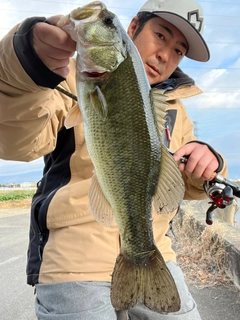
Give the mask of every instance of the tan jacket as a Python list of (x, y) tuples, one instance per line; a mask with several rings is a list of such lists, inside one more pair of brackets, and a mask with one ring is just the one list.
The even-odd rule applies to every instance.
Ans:
[[(82, 124), (68, 132), (64, 127), (64, 120), (68, 112), (77, 102), (58, 91), (36, 85), (24, 70), (15, 53), (12, 42), (13, 30), (0, 43), (0, 155), (2, 159), (26, 161), (30, 161), (45, 155), (46, 168), (44, 172), (44, 178), (39, 185), (39, 189), (33, 201), (28, 259), (28, 284), (73, 281), (110, 281), (115, 260), (119, 252), (119, 234), (116, 225), (109, 228), (103, 226), (94, 220), (88, 210), (88, 190), (93, 170), (93, 167), (86, 148)], [(180, 99), (185, 98), (201, 93), (196, 85), (181, 87), (168, 93), (168, 110), (176, 110), (176, 120), (172, 134), (170, 148), (174, 151), (188, 142), (196, 139), (193, 134), (193, 126)], [(175, 254), (171, 248), (171, 242), (169, 237), (165, 235), (175, 212), (167, 215), (157, 215), (153, 211), (153, 223), (155, 239), (158, 246), (166, 261), (175, 260)], [(193, 179), (183, 174), (186, 187), (185, 199), (202, 199), (206, 197), (202, 187), (203, 181)], [(76, 95), (75, 80), (75, 60), (71, 60), (71, 71), (65, 82), (61, 82), (61, 86)], [(66, 149), (70, 153), (68, 163), (58, 171), (55, 165), (61, 156), (61, 151)], [(48, 185), (53, 184), (52, 180), (59, 181), (56, 189), (48, 189)], [(225, 164), (223, 169), (220, 173), (226, 175)], [(42, 236), (38, 236), (38, 231), (42, 232)]]

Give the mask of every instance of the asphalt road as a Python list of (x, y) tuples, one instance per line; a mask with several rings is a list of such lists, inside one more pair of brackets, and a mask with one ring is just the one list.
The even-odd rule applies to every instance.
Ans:
[[(0, 320), (36, 320), (34, 312), (34, 289), (26, 284), (25, 268), (28, 237), (29, 215), (28, 210), (24, 209), (16, 209), (12, 210), (0, 210)], [(206, 288), (199, 290), (192, 286), (188, 286), (198, 305), (199, 311), (203, 320), (240, 320), (240, 291), (233, 287), (216, 287)]]
[(25, 273), (26, 263), (26, 256), (28, 240), (28, 233), (29, 217), (28, 210), (19, 209), (17, 210), (0, 210), (0, 320), (32, 320), (36, 319), (34, 312), (34, 299), (33, 288), (26, 284), (26, 277)]

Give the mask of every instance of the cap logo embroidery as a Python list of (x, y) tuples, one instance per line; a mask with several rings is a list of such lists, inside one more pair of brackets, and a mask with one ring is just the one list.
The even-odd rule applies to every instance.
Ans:
[(200, 18), (199, 11), (200, 10), (196, 10), (188, 12), (188, 20), (195, 28), (196, 29), (197, 29), (200, 33), (202, 28), (203, 22), (203, 18)]

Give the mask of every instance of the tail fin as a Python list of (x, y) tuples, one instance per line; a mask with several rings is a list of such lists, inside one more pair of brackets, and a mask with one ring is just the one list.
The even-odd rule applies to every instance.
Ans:
[(112, 277), (111, 296), (111, 300), (113, 307), (117, 310), (128, 310), (134, 307), (138, 303), (142, 303), (147, 307), (153, 311), (161, 313), (166, 313), (179, 311), (181, 303), (180, 302), (180, 298), (173, 278), (165, 263), (161, 254), (155, 246), (152, 252), (147, 254), (147, 258), (142, 259), (140, 263), (135, 261), (130, 257), (123, 254), (120, 254), (117, 258)]

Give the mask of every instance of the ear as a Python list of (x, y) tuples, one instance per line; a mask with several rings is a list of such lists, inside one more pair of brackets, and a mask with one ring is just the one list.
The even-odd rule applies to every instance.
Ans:
[(137, 16), (133, 17), (133, 18), (128, 28), (127, 32), (130, 38), (132, 39), (138, 26), (138, 17)]

